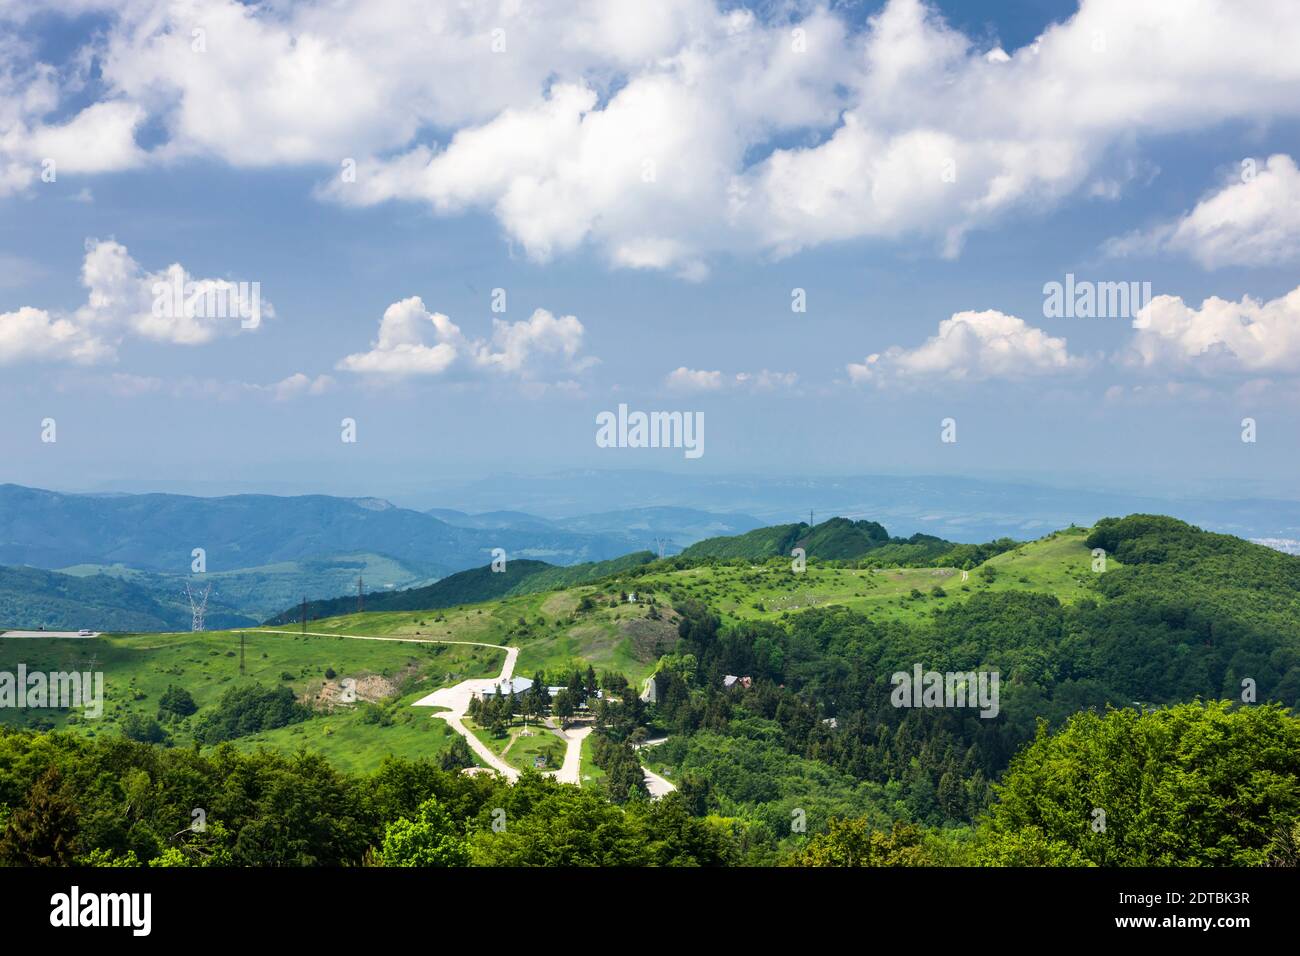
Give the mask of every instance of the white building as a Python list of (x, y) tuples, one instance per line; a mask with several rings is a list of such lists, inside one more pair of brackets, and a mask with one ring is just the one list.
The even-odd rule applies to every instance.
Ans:
[(501, 682), (481, 692), (480, 697), (521, 695), (530, 689), (533, 685), (533, 681), (529, 678), (519, 677), (514, 677), (507, 681)]

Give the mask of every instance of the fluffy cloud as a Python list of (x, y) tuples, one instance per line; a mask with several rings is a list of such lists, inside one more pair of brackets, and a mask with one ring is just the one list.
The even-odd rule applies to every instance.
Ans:
[[(0, 83), (0, 189), (22, 189), (42, 149), (87, 172), (197, 155), (245, 166), (357, 163), (355, 182), (334, 173), (320, 192), (339, 202), (364, 205), (393, 200), (418, 201), (447, 216), (476, 208), (496, 215), (509, 239), (538, 261), (592, 245), (617, 267), (670, 270), (697, 279), (720, 253), (782, 255), (826, 242), (864, 237), (921, 238), (956, 256), (966, 235), (1016, 210), (1043, 208), (1077, 191), (1113, 196), (1118, 183), (1097, 173), (1153, 136), (1300, 115), (1300, 22), (1284, 4), (1255, 0), (1229, 4), (1208, 0), (1083, 0), (1077, 14), (1010, 52), (955, 31), (919, 0), (892, 0), (862, 25), (820, 6), (795, 14), (784, 4), (758, 14), (711, 0), (582, 0), (449, 4), (436, 0), (246, 4), (232, 0), (105, 0), (109, 25), (71, 60), (79, 66), (66, 77), (19, 49)], [(65, 120), (62, 110), (87, 85), (97, 100)], [(145, 124), (163, 134), (146, 154), (133, 140)], [(433, 143), (427, 130), (445, 131), (449, 142)]]
[(92, 364), (116, 359), (118, 345), (131, 336), (169, 344), (200, 345), (245, 327), (254, 328), (261, 319), (274, 316), (274, 306), (260, 298), (260, 285), (245, 283), (242, 297), (239, 284), (219, 279), (196, 279), (178, 263), (156, 272), (145, 271), (130, 255), (126, 247), (115, 241), (89, 240), (80, 276), (88, 294), (84, 305), (65, 315), (27, 306), (0, 316), (0, 364), (40, 361)]
[(490, 339), (470, 339), (444, 313), (429, 313), (420, 297), (411, 297), (391, 304), (382, 315), (378, 336), (369, 351), (351, 354), (339, 361), (338, 369), (358, 373), (396, 377), (420, 375), (441, 375), (450, 371), (465, 375), (493, 372), (531, 382), (551, 374), (575, 374), (591, 366), (598, 360), (581, 354), (585, 329), (575, 316), (557, 317), (545, 309), (536, 309), (528, 319), (514, 323), (494, 318)]
[(1291, 156), (1280, 154), (1269, 157), (1261, 170), (1250, 160), (1218, 191), (1205, 198), (1179, 220), (1108, 241), (1103, 248), (1114, 256), (1162, 252), (1187, 254), (1204, 267), (1277, 265), (1300, 261), (1300, 172)]
[(155, 272), (146, 271), (130, 256), (126, 247), (116, 241), (90, 241), (82, 267), (82, 281), (88, 292), (87, 303), (75, 312), (74, 319), (81, 327), (118, 329), (157, 342), (184, 345), (206, 344), (223, 334), (232, 334), (244, 327), (255, 328), (263, 318), (274, 317), (274, 305), (261, 299), (260, 283), (196, 278), (177, 263)]
[(441, 313), (428, 313), (420, 297), (412, 297), (392, 304), (385, 311), (381, 320), (379, 334), (370, 351), (348, 355), (337, 364), (339, 369), (355, 372), (394, 375), (441, 374), (456, 361), (465, 342), (459, 328)]
[[(675, 53), (633, 75), (605, 103), (586, 81), (555, 86), (457, 133), (445, 149), (416, 148), (377, 164), (371, 185), (335, 183), (327, 192), (343, 201), (366, 203), (392, 198), (422, 199), (443, 213), (476, 206), (493, 210), (511, 237), (539, 260), (592, 241), (618, 266), (677, 270), (695, 278), (711, 255), (723, 250), (785, 254), (830, 241), (863, 237), (932, 237), (947, 255), (957, 254), (967, 233), (1018, 207), (1039, 208), (1081, 188), (1096, 189), (1092, 171), (1137, 130), (1156, 134), (1198, 128), (1229, 118), (1296, 114), (1300, 77), (1278, 37), (1300, 38), (1300, 24), (1273, 6), (1229, 10), (1219, 5), (1086, 0), (1078, 14), (1014, 53), (983, 50), (916, 0), (893, 0), (858, 33), (822, 10), (799, 22), (806, 34), (794, 39), (789, 24), (764, 22), (742, 11), (700, 16)], [(816, 145), (767, 149), (777, 135), (815, 129)]]
[(1194, 371), (1204, 373), (1251, 374), (1300, 374), (1300, 287), (1283, 296), (1263, 303), (1247, 296), (1236, 302), (1211, 296), (1197, 310), (1175, 296), (1157, 296), (1133, 320), (1134, 334), (1127, 348), (1116, 359), (1133, 368), (1162, 372)]
[(30, 47), (11, 36), (0, 37), (0, 148), (0, 197), (24, 190), (41, 178), (69, 174), (110, 172), (135, 167), (146, 161), (147, 155), (135, 143), (135, 133), (147, 117), (147, 110), (140, 104), (116, 97), (93, 102), (65, 118), (53, 119), (84, 83), (84, 65), (70, 77), (62, 77), (49, 65), (35, 60)]
[(894, 346), (884, 352), (868, 355), (863, 363), (850, 363), (847, 368), (851, 381), (879, 385), (941, 379), (976, 381), (988, 379), (1015, 379), (1066, 372), (1084, 367), (1084, 361), (1068, 353), (1066, 339), (1051, 336), (1016, 317), (993, 310), (960, 312), (940, 322), (937, 334), (912, 350)]
[(778, 388), (789, 388), (796, 385), (799, 376), (792, 372), (773, 372), (765, 369), (757, 373), (741, 372), (727, 376), (721, 371), (697, 370), (680, 367), (668, 374), (664, 383), (670, 390), (684, 392), (701, 392), (720, 391), (731, 388), (747, 388), (755, 390), (770, 390)]
[(81, 364), (93, 364), (110, 359), (115, 355), (112, 347), (89, 331), (66, 318), (56, 318), (45, 310), (29, 307), (23, 307), (15, 311), (0, 314), (0, 365), (9, 365), (33, 361), (66, 361)]

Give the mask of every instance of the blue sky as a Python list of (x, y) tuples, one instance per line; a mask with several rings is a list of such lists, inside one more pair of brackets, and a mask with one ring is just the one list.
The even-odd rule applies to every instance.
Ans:
[[(69, 489), (203, 479), (327, 491), (365, 486), (374, 494), (425, 478), (592, 467), (796, 474), (955, 473), (1147, 490), (1291, 495), (1300, 452), (1300, 292), (1300, 172), (1299, 19), (1282, 4), (1011, 3), (990, 14), (974, 4), (763, 4), (753, 8), (677, 0), (647, 15), (638, 4), (537, 3), (452, 15), (448, 4), (268, 4), (131, 1), (63, 17), (0, 3), (0, 403), (0, 480)], [(220, 316), (191, 321), (150, 315), (151, 284), (174, 263), (190, 278), (254, 282), (275, 311), (253, 330)], [(594, 416), (623, 402), (637, 409), (703, 412), (707, 453), (689, 461), (676, 449), (596, 448)], [(1093, 282), (1149, 282), (1155, 299), (1143, 316), (1045, 317), (1043, 286), (1070, 273)], [(341, 419), (357, 420), (358, 442), (340, 442)], [(943, 418), (957, 420), (957, 442), (939, 441)], [(1242, 418), (1257, 420), (1257, 441), (1242, 442)], [(41, 442), (43, 419), (57, 422), (57, 442)], [(793, 289), (805, 290), (807, 312), (791, 311)], [(505, 290), (505, 312), (492, 312), (493, 289)], [(340, 174), (345, 159), (357, 160), (355, 183)], [(506, 48), (490, 52), (497, 23)]]

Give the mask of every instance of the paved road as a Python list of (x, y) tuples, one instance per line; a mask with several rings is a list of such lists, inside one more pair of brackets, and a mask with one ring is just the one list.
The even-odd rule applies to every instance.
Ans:
[(667, 794), (676, 790), (676, 786), (664, 778), (643, 767), (643, 771), (645, 775), (645, 781), (647, 789), (652, 798), (657, 799)]
[[(643, 766), (647, 789), (652, 798), (657, 799), (677, 789), (671, 782)], [(635, 745), (635, 749), (641, 749), (655, 747), (660, 745), (667, 741), (667, 735), (655, 738), (649, 738), (639, 744)]]
[(415, 702), (413, 706), (448, 708), (446, 712), (436, 713), (433, 717), (443, 719), (454, 730), (461, 735), (484, 763), (513, 782), (518, 779), (519, 772), (495, 753), (464, 725), (463, 719), (475, 694), (491, 689), (497, 685), (511, 679), (519, 647), (504, 647), (507, 653), (501, 674), (495, 678), (470, 679), (453, 686), (439, 689)]
[(82, 634), (76, 631), (42, 631), (9, 630), (0, 632), (0, 638), (56, 638), (87, 639), (99, 637), (102, 632), (93, 632), (86, 634)]
[(566, 740), (566, 750), (564, 760), (560, 769), (552, 774), (559, 782), (581, 785), (580, 766), (582, 741), (593, 731), (590, 725), (577, 728), (571, 728), (567, 731), (555, 731), (560, 736)]
[[(504, 761), (464, 725), (463, 719), (475, 694), (490, 690), (512, 678), (520, 648), (479, 642), (455, 641), (421, 638), (396, 638), (306, 631), (307, 636), (341, 637), (360, 640), (470, 645), (506, 650), (506, 657), (500, 674), (494, 678), (469, 679), (453, 686), (439, 689), (414, 702), (412, 706), (447, 708), (445, 712), (435, 713), (432, 717), (444, 719), (451, 728), (462, 736), (470, 747), (486, 765), (514, 783), (519, 777), (519, 771)], [(564, 731), (552, 730), (567, 743), (562, 767), (546, 774), (564, 783), (581, 786), (581, 749), (583, 741), (593, 731), (589, 725)], [(645, 769), (647, 788), (655, 798), (676, 789), (675, 785)], [(254, 632), (297, 635), (305, 632), (296, 629), (245, 629)], [(646, 746), (654, 746), (667, 738), (644, 742)]]
[[(440, 689), (414, 702), (413, 706), (446, 708), (447, 712), (431, 715), (445, 720), (450, 727), (464, 738), (470, 747), (486, 765), (513, 782), (518, 779), (519, 771), (512, 767), (498, 756), (464, 725), (463, 719), (475, 694), (492, 688), (512, 678), (520, 648), (477, 642), (416, 638), (401, 638), (316, 632), (306, 631), (307, 636), (341, 637), (360, 640), (447, 644), (488, 647), (507, 651), (501, 674), (494, 678), (482, 678), (466, 680), (454, 686)], [(298, 630), (248, 629), (264, 633), (303, 634)]]

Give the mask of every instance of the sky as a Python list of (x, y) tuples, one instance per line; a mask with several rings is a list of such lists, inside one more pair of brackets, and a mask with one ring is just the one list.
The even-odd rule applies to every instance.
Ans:
[[(0, 3), (0, 480), (67, 490), (203, 484), (379, 494), (439, 478), (597, 468), (761, 475), (955, 474), (1136, 490), (1295, 497), (1300, 447), (1300, 16), (1289, 2), (1187, 0), (971, 3), (528, 2), (263, 2), (133, 0)], [(704, 417), (703, 450), (599, 446), (596, 417), (620, 407)], [(1050, 288), (1070, 276), (1100, 307), (1054, 310)], [(188, 291), (242, 289), (239, 297), (186, 309)]]

